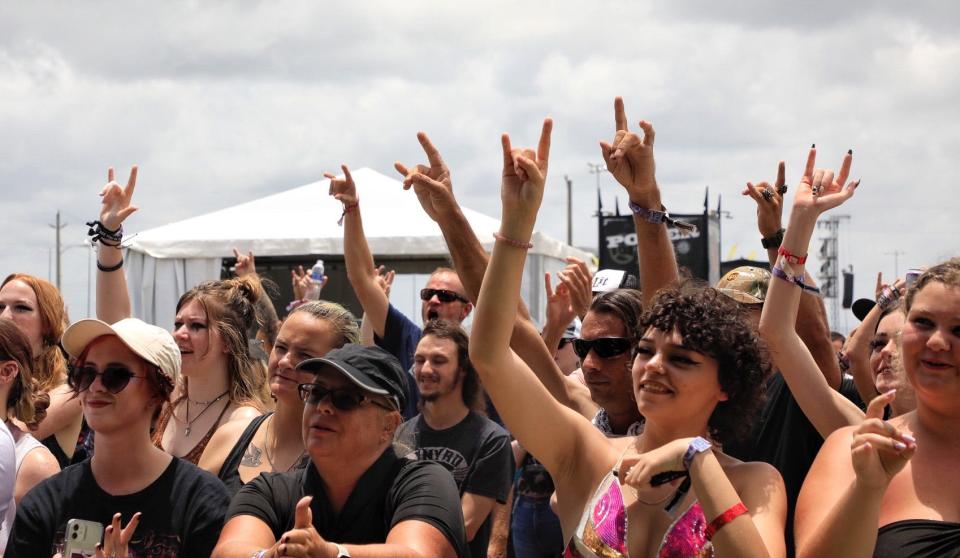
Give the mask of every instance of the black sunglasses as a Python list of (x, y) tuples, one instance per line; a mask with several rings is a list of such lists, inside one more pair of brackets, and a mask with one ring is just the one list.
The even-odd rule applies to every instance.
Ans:
[(559, 350), (563, 350), (566, 346), (574, 341), (574, 339), (568, 338), (561, 338), (559, 342), (558, 349)]
[(317, 405), (329, 396), (332, 405), (337, 409), (343, 411), (352, 411), (358, 408), (366, 401), (370, 402), (388, 410), (396, 410), (394, 407), (390, 407), (353, 390), (347, 389), (330, 389), (320, 384), (312, 383), (298, 384), (298, 392), (301, 399), (307, 405)]
[(96, 367), (91, 365), (75, 366), (70, 367), (68, 374), (68, 385), (77, 393), (88, 390), (98, 375), (101, 379), (101, 385), (112, 394), (117, 394), (123, 390), (132, 378), (146, 378), (136, 375), (125, 366), (116, 364), (111, 364), (106, 366), (103, 372), (98, 372)]
[(619, 337), (602, 337), (593, 340), (577, 339), (573, 340), (574, 351), (581, 360), (585, 359), (592, 349), (597, 356), (604, 359), (619, 356), (630, 350), (632, 343), (630, 339)]
[(455, 301), (459, 301), (465, 303), (469, 303), (469, 300), (455, 292), (443, 289), (437, 289), (425, 288), (420, 291), (420, 297), (422, 301), (429, 301), (435, 294), (441, 303), (449, 303)]

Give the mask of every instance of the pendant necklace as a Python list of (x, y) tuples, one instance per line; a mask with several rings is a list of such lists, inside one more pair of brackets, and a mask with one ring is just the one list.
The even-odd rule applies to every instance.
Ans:
[[(264, 454), (273, 472), (279, 472), (276, 467), (270, 454), (269, 446), (270, 446), (269, 442), (270, 426), (274, 426), (274, 451), (276, 451), (279, 442), (275, 432), (274, 419), (275, 415), (272, 415), (269, 419), (270, 423), (267, 427), (266, 438), (264, 445)], [(302, 459), (306, 453), (306, 449), (305, 448), (286, 470), (289, 471), (293, 469)]]
[(192, 424), (202, 416), (209, 408), (227, 395), (229, 391), (228, 390), (206, 403), (203, 409), (191, 421), (190, 416), (190, 400), (187, 396), (186, 403), (186, 414), (184, 434), (187, 438), (190, 436)]

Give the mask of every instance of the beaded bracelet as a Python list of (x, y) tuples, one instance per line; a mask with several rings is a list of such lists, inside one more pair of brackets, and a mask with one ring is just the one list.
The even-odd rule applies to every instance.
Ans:
[(784, 247), (780, 246), (778, 250), (778, 255), (783, 257), (786, 261), (792, 264), (800, 265), (804, 265), (807, 260), (807, 255), (797, 256), (788, 251)]
[(342, 226), (344, 221), (345, 215), (357, 209), (359, 205), (359, 202), (351, 204), (344, 204), (342, 213), (337, 223), (339, 227)]
[(645, 221), (654, 224), (666, 223), (679, 229), (693, 233), (698, 230), (697, 225), (671, 218), (667, 211), (661, 204), (661, 211), (648, 209), (638, 205), (631, 201), (627, 204), (632, 212), (637, 216)]
[(495, 232), (494, 231), (493, 235), (496, 240), (510, 246), (527, 250), (533, 248), (533, 244), (529, 242), (524, 242), (517, 240), (509, 238), (499, 233)]
[(791, 276), (784, 272), (784, 270), (777, 266), (772, 267), (772, 275), (780, 279), (796, 285), (802, 289), (814, 294), (819, 295), (821, 291), (816, 287), (808, 285), (803, 281), (803, 276)]
[(741, 501), (734, 505), (711, 521), (705, 529), (705, 535), (708, 540), (712, 540), (713, 536), (723, 527), (738, 517), (749, 511)]

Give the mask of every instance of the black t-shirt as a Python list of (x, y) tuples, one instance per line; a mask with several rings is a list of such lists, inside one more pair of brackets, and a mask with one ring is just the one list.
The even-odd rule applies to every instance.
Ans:
[[(729, 442), (722, 447), (725, 453), (743, 461), (761, 461), (773, 465), (781, 474), (784, 481), (788, 505), (786, 537), (789, 554), (793, 554), (793, 518), (797, 499), (805, 477), (824, 441), (822, 437), (800, 408), (782, 375), (776, 372), (766, 382), (766, 402), (750, 436), (740, 442)], [(844, 378), (838, 391), (845, 397), (859, 406), (863, 406), (852, 379)]]
[(227, 515), (228, 519), (240, 515), (251, 515), (263, 521), (278, 539), (294, 525), (296, 504), (305, 494), (314, 496), (311, 506), (314, 527), (325, 540), (343, 544), (383, 544), (390, 530), (398, 523), (408, 520), (425, 521), (443, 533), (459, 556), (465, 556), (466, 546), (462, 512), (455, 484), (444, 468), (432, 463), (400, 459), (389, 447), (360, 478), (339, 514), (334, 511), (327, 498), (321, 477), (313, 464), (301, 470), (284, 473), (264, 473), (242, 487), (232, 501)]
[(25, 495), (18, 508), (6, 555), (21, 557), (48, 557), (63, 550), (64, 536), (67, 520), (80, 519), (99, 522), (105, 527), (109, 526), (115, 513), (120, 512), (122, 525), (126, 525), (137, 511), (143, 515), (130, 543), (130, 556), (183, 557), (209, 557), (218, 539), (229, 500), (227, 491), (216, 477), (175, 456), (163, 473), (151, 484), (141, 491), (128, 495), (114, 496), (103, 491), (95, 481), (89, 460), (69, 467), (40, 483)]
[[(505, 503), (508, 496), (515, 467), (509, 434), (494, 422), (471, 411), (460, 423), (445, 430), (433, 430), (421, 415), (402, 424), (398, 430), (395, 439), (402, 445), (412, 450), (408, 458), (439, 462), (453, 475), (461, 494), (469, 492), (476, 495), (490, 497), (501, 503)], [(471, 556), (475, 558), (486, 556), (492, 521), (489, 515), (470, 543)]]

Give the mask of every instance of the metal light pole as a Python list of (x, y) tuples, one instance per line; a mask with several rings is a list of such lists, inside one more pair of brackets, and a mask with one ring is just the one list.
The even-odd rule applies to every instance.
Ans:
[(566, 174), (564, 177), (566, 183), (567, 191), (567, 244), (573, 247), (573, 233), (572, 229), (573, 225), (572, 214), (572, 182)]

